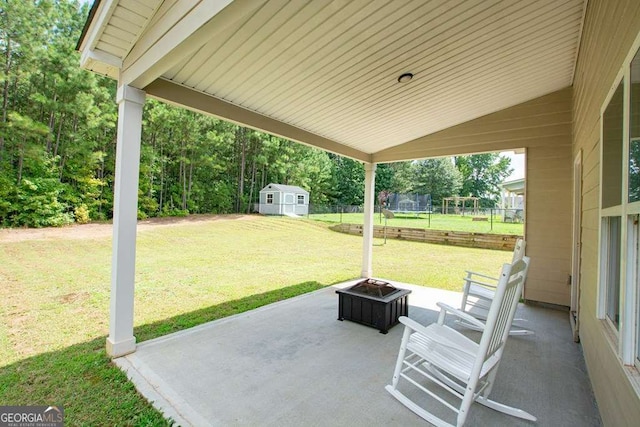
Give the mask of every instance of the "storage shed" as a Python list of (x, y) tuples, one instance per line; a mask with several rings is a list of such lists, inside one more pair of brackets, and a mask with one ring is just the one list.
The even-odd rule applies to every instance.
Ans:
[(269, 215), (307, 215), (309, 203), (309, 192), (297, 186), (276, 184), (270, 183), (260, 191), (259, 213)]

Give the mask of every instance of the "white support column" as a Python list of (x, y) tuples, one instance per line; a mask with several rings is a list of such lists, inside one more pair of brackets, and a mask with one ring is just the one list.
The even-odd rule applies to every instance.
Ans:
[(364, 202), (364, 214), (363, 237), (363, 253), (361, 277), (368, 278), (372, 276), (373, 228), (374, 221), (375, 195), (375, 176), (376, 164), (365, 163), (365, 179)]
[(145, 101), (145, 92), (123, 84), (117, 90), (118, 118), (114, 198), (111, 291), (110, 316), (110, 327), (106, 345), (108, 354), (114, 358), (136, 351), (136, 342), (133, 331), (134, 286), (139, 169), (140, 163), (140, 150), (143, 106)]

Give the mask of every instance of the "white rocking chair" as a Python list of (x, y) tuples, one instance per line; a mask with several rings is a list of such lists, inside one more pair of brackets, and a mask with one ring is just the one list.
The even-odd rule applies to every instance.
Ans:
[[(522, 410), (493, 401), (488, 398), (493, 386), (497, 371), (509, 333), (509, 329), (522, 291), (523, 277), (522, 273), (526, 268), (525, 261), (519, 261), (512, 265), (504, 264), (487, 320), (486, 326), (473, 317), (459, 310), (440, 303), (441, 311), (437, 322), (426, 327), (406, 317), (399, 317), (405, 327), (391, 385), (386, 386), (386, 390), (419, 416), (437, 426), (452, 426), (410, 399), (398, 389), (398, 382), (402, 379), (426, 393), (429, 403), (439, 402), (457, 414), (457, 426), (464, 425), (469, 409), (474, 401), (500, 412), (527, 420), (536, 421), (536, 417)], [(479, 344), (444, 324), (447, 312), (463, 318), (470, 323), (478, 324), (485, 329)], [(436, 392), (445, 390), (462, 401), (459, 407), (454, 406)], [(427, 384), (425, 378), (432, 383)]]
[[(499, 279), (486, 275), (470, 271), (466, 271), (467, 275), (464, 279), (463, 291), (463, 295), (460, 309), (480, 320), (486, 319), (486, 315), (491, 305)], [(519, 260), (523, 259), (525, 251), (526, 243), (522, 238), (516, 241), (512, 258), (512, 264)], [(533, 331), (521, 328), (515, 328), (510, 330), (510, 335), (533, 335)], [(484, 330), (473, 324), (460, 319), (458, 323), (470, 329), (481, 331)], [(524, 272), (524, 279), (526, 282), (526, 277), (528, 270), (529, 260), (527, 257), (527, 267)], [(517, 322), (524, 319), (514, 319)]]

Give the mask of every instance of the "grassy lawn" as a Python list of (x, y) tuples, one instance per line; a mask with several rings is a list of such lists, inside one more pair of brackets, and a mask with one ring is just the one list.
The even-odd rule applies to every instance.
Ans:
[[(500, 234), (519, 235), (523, 235), (524, 223), (506, 223), (502, 221), (502, 216), (498, 215), (494, 215), (492, 224), (489, 215), (479, 215), (488, 221), (473, 221), (471, 215), (446, 215), (435, 213), (429, 218), (426, 214), (421, 214), (417, 216), (413, 214), (396, 214), (394, 218), (386, 220), (388, 226), (423, 228), (437, 230)], [(324, 222), (362, 224), (364, 217), (362, 213), (330, 213), (326, 214), (314, 214), (310, 215), (310, 219)], [(374, 225), (385, 225), (385, 220), (383, 215), (382, 217), (377, 212), (374, 217)]]
[[(77, 237), (70, 232), (68, 237), (7, 241), (0, 236), (0, 334), (0, 404), (63, 405), (68, 425), (161, 425), (167, 423), (135, 390), (122, 372), (111, 364), (104, 351), (105, 339), (108, 332), (111, 244), (111, 237)], [(141, 228), (138, 233), (135, 309), (135, 336), (142, 341), (324, 287), (359, 276), (362, 239), (356, 236), (332, 232), (324, 222), (278, 218), (252, 217), (248, 219), (228, 219)], [(501, 264), (510, 260), (511, 253), (390, 240), (384, 245), (376, 239), (374, 249), (374, 271), (377, 277), (458, 291), (465, 268), (496, 274)]]

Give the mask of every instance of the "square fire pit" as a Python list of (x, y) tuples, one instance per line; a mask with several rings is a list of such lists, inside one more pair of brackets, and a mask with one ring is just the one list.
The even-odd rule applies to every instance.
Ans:
[(366, 279), (349, 288), (336, 290), (339, 297), (339, 311), (338, 320), (349, 320), (379, 329), (381, 333), (386, 334), (391, 327), (398, 323), (399, 316), (408, 316), (408, 295), (412, 292), (409, 290), (396, 288), (387, 282), (371, 279)]

